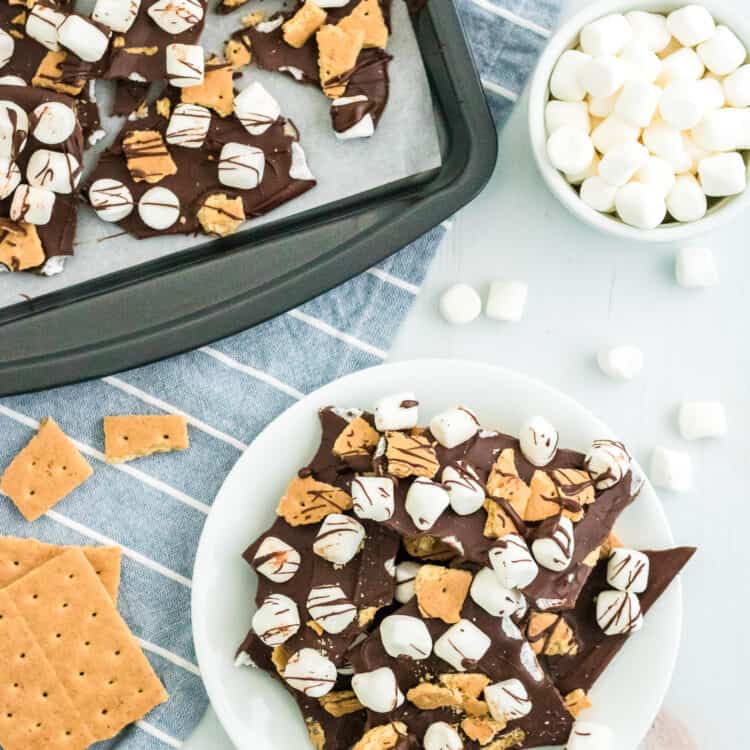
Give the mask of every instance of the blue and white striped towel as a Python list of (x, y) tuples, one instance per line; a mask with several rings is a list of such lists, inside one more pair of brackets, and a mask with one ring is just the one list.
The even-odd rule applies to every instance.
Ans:
[[(34, 394), (0, 399), (0, 467), (4, 467), (32, 436), (39, 420), (50, 414), (75, 441), (96, 469), (92, 478), (32, 525), (26, 523), (8, 501), (0, 501), (0, 533), (66, 544), (116, 544), (124, 548), (120, 608), (168, 690), (172, 699), (115, 739), (96, 747), (124, 750), (160, 750), (180, 746), (202, 716), (208, 702), (195, 661), (190, 622), (190, 581), (198, 538), (215, 494), (242, 451), (270, 420), (306, 394), (344, 374), (382, 362), (423, 280), (430, 262), (447, 228), (439, 226), (394, 256), (334, 290), (255, 328), (186, 354), (100, 380)], [(457, 0), (498, 126), (506, 119), (557, 16), (558, 0)], [(161, 411), (187, 415), (191, 426), (191, 449), (185, 453), (152, 456), (127, 465), (110, 466), (103, 462), (102, 417), (107, 414), (153, 413)]]

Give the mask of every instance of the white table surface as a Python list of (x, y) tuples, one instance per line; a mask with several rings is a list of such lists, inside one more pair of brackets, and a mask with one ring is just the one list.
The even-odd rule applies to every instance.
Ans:
[[(750, 468), (740, 430), (750, 419), (750, 345), (747, 337), (750, 215), (720, 231), (692, 242), (713, 248), (721, 271), (721, 286), (709, 291), (682, 290), (674, 281), (674, 246), (649, 246), (614, 240), (576, 222), (547, 191), (533, 164), (525, 125), (526, 107), (522, 100), (500, 138), (500, 159), (493, 178), (481, 196), (459, 214), (430, 271), (422, 291), (393, 348), (391, 360), (435, 356), (477, 359), (506, 366), (543, 380), (580, 401), (621, 435), (645, 467), (656, 444), (687, 450), (694, 460), (695, 490), (685, 495), (661, 493), (677, 542), (700, 547), (684, 576), (685, 616), (680, 657), (665, 706), (688, 726), (697, 746), (705, 750), (738, 750), (746, 745), (744, 725), (746, 675), (750, 669), (750, 640), (744, 618), (750, 617), (750, 607), (744, 598), (750, 561), (745, 505), (750, 502), (741, 467)], [(438, 294), (455, 280), (471, 283), (485, 296), (492, 279), (521, 279), (530, 285), (525, 318), (519, 323), (498, 323), (484, 318), (463, 327), (450, 327), (437, 313)], [(682, 441), (676, 426), (676, 408), (682, 399), (722, 399), (728, 411), (731, 435), (722, 441)], [(595, 352), (607, 342), (634, 343), (646, 353), (643, 375), (628, 384), (605, 379), (596, 366)], [(232, 746), (210, 709), (184, 750), (231, 750)], [(659, 750), (693, 750), (688, 745), (674, 744)]]

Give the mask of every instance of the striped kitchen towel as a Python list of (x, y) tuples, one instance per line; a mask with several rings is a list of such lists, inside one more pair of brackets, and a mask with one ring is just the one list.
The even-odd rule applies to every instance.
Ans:
[[(0, 533), (66, 544), (118, 544), (123, 550), (120, 609), (170, 693), (170, 700), (110, 742), (96, 746), (124, 750), (160, 750), (181, 745), (203, 714), (207, 702), (193, 648), (190, 621), (191, 574), (199, 536), (214, 497), (241, 452), (269, 421), (306, 394), (341, 375), (383, 362), (399, 326), (410, 307), (448, 225), (442, 225), (379, 265), (324, 295), (259, 326), (192, 352), (100, 380), (39, 393), (0, 399), (0, 468), (5, 467), (34, 433), (40, 419), (52, 415), (95, 467), (93, 477), (33, 524), (26, 523), (8, 500), (0, 500)], [(497, 124), (506, 118), (556, 17), (556, 0), (458, 0)], [(191, 425), (191, 449), (184, 453), (156, 455), (131, 463), (111, 466), (104, 463), (102, 421), (104, 414), (183, 413)]]

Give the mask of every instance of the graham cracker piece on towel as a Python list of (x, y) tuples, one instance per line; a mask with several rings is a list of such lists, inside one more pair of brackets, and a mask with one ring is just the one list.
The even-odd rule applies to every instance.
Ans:
[(105, 450), (107, 463), (120, 463), (159, 452), (167, 452), (187, 449), (189, 445), (188, 427), (185, 417), (172, 415), (135, 415), (131, 416), (104, 416)]
[(110, 738), (167, 699), (168, 695), (81, 549), (73, 548), (53, 558), (0, 592), (9, 598), (57, 675), (60, 687), (67, 693), (95, 742)]
[(27, 521), (34, 521), (85, 481), (93, 474), (93, 470), (72, 442), (52, 418), (47, 418), (41, 422), (38, 432), (24, 448), (17, 454), (0, 479), (0, 491), (9, 496)]
[[(32, 538), (20, 538), (8, 536), (0, 536), (0, 589), (4, 588), (54, 557), (74, 547), (63, 546), (44, 543)], [(95, 571), (114, 603), (117, 604), (121, 561), (121, 549), (117, 547), (99, 547), (85, 546), (80, 548)]]

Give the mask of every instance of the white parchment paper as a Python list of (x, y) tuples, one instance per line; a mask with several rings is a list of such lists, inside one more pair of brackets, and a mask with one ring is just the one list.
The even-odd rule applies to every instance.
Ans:
[[(330, 124), (329, 101), (315, 86), (302, 85), (279, 73), (261, 71), (254, 65), (249, 66), (235, 84), (238, 89), (257, 79), (279, 100), (283, 114), (297, 125), (310, 167), (318, 182), (317, 186), (300, 197), (245, 225), (250, 228), (366, 191), (439, 166), (441, 159), (434, 112), (425, 71), (404, 0), (393, 0), (391, 38), (387, 49), (394, 57), (390, 67), (390, 98), (374, 136), (368, 139), (340, 141), (335, 138)], [(207, 237), (177, 236), (137, 240), (126, 235), (111, 238), (120, 231), (119, 226), (101, 221), (87, 205), (80, 208), (74, 258), (67, 259), (64, 273), (53, 277), (41, 277), (26, 273), (0, 273), (0, 307), (18, 303), (24, 295), (34, 297), (204, 243)], [(201, 42), (207, 51), (220, 53), (230, 33), (240, 27), (240, 17), (258, 6), (269, 15), (273, 12), (273, 3), (258, 4), (251, 1), (243, 9), (226, 17), (210, 12)], [(88, 158), (89, 167), (122, 127), (123, 118), (106, 116), (110, 112), (113, 90), (109, 82), (99, 81), (96, 89), (107, 137), (90, 151)]]

